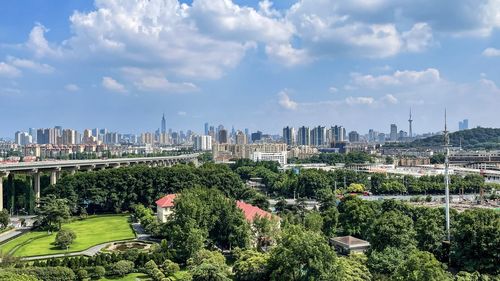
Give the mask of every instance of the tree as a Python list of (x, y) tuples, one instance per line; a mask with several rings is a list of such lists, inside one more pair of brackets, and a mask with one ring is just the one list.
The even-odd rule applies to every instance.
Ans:
[(61, 229), (57, 234), (55, 239), (55, 243), (59, 248), (63, 249), (67, 249), (69, 248), (69, 244), (70, 246), (75, 238), (76, 240), (76, 235), (74, 231), (73, 230), (69, 230)]
[(416, 242), (415, 238), (416, 234), (413, 228), (413, 222), (411, 218), (397, 211), (384, 212), (378, 219), (376, 219), (370, 229), (369, 240), (373, 249), (378, 250), (382, 250), (386, 247), (389, 246), (401, 249), (416, 246)]
[(95, 279), (99, 279), (103, 277), (104, 277), (104, 276), (106, 272), (105, 268), (102, 266), (98, 266), (100, 265), (96, 266), (95, 267), (93, 271), (93, 276)]
[(353, 193), (360, 193), (364, 192), (365, 188), (363, 184), (356, 183), (352, 183), (348, 186), (347, 190), (348, 192)]
[(324, 235), (328, 237), (332, 237), (336, 235), (337, 229), (339, 222), (339, 214), (338, 209), (334, 206), (332, 206), (322, 212), (323, 222), (323, 228), (322, 228)]
[(442, 241), (445, 236), (444, 219), (444, 215), (443, 210), (439, 209), (429, 208), (417, 208), (418, 215), (415, 224), (416, 238), (418, 243), (417, 245), (420, 250), (430, 252), (437, 256), (441, 256), (442, 245)]
[(261, 253), (253, 250), (245, 250), (238, 254), (238, 257), (233, 267), (233, 271), (236, 281), (248, 281), (259, 280), (264, 281), (269, 279), (269, 274), (267, 266), (268, 266), (269, 254), (265, 253)]
[(130, 261), (125, 260), (121, 260), (115, 263), (110, 267), (111, 271), (112, 274), (115, 275), (122, 277), (129, 273), (133, 270), (134, 266), (134, 263)]
[(180, 270), (180, 265), (168, 259), (166, 259), (163, 263), (162, 265), (165, 275), (169, 276), (174, 274)]
[(368, 230), (370, 226), (377, 216), (378, 212), (376, 205), (374, 205), (378, 203), (364, 201), (357, 197), (348, 196), (340, 203), (339, 208), (340, 215), (339, 217), (341, 226), (344, 234), (356, 236), (361, 238), (365, 238), (367, 234)]
[(452, 229), (453, 235), (451, 254), (451, 260), (460, 267), (468, 271), (478, 271), (483, 273), (500, 274), (500, 269), (498, 265), (500, 261), (500, 212), (493, 210), (480, 208), (468, 210), (459, 214)]
[(56, 198), (56, 196), (51, 194), (47, 196), (40, 199), (40, 205), (35, 211), (39, 218), (40, 224), (47, 226), (47, 230), (61, 229), (62, 222), (70, 217), (70, 210), (67, 199), (62, 199)]
[(322, 230), (323, 226), (323, 218), (319, 212), (317, 211), (310, 211), (305, 215), (304, 220), (304, 225), (307, 230), (319, 232)]
[(450, 274), (445, 270), (445, 266), (438, 261), (431, 253), (423, 251), (414, 250), (404, 262), (399, 266), (391, 277), (391, 280), (396, 281), (449, 281), (453, 280)]
[(338, 267), (336, 274), (336, 279), (344, 281), (370, 281), (372, 277), (371, 273), (366, 265), (367, 257), (363, 254), (352, 254), (347, 257), (341, 257), (337, 259)]
[[(0, 230), (6, 228), (8, 225), (10, 221), (10, 218), (9, 213), (7, 209), (2, 209), (4, 210), (0, 211)], [(2, 180), (1, 178), (0, 180)]]
[(191, 273), (193, 277), (193, 281), (230, 281), (230, 270), (226, 263), (225, 257), (221, 253), (214, 251), (210, 251), (203, 249), (194, 254), (193, 257), (189, 259), (187, 263)]
[(283, 232), (282, 238), (276, 247), (271, 250), (269, 261), (269, 267), (271, 274), (271, 280), (289, 280), (293, 281), (300, 280), (330, 280), (334, 277), (336, 255), (325, 239), (320, 233), (306, 230), (299, 226), (291, 226)]
[(280, 223), (278, 218), (272, 217), (272, 218), (256, 216), (253, 221), (252, 225), (254, 225), (252, 229), (254, 233), (256, 241), (256, 246), (258, 250), (265, 251), (271, 246), (275, 244), (280, 231)]
[(381, 274), (388, 276), (392, 274), (399, 266), (403, 262), (407, 255), (408, 254), (401, 249), (390, 247), (386, 247), (382, 250), (371, 250), (369, 254), (368, 262), (368, 266), (371, 272)]

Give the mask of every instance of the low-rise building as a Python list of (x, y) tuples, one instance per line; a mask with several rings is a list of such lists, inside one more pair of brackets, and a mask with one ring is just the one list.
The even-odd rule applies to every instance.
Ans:
[(338, 237), (330, 238), (330, 243), (335, 249), (335, 250), (341, 254), (348, 255), (352, 253), (363, 253), (367, 251), (370, 246), (370, 242), (351, 236), (342, 236)]

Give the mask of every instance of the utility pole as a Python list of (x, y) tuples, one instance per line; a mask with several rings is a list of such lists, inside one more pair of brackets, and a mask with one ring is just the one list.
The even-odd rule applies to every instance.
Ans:
[(444, 137), (445, 159), (445, 172), (444, 170), (445, 176), (445, 206), (446, 228), (446, 236), (448, 243), (450, 240), (450, 223), (449, 202), (450, 198), (449, 197), (449, 185), (450, 181), (449, 176), (449, 148), (450, 144), (449, 133), (447, 129), (447, 118), (446, 109), (445, 112), (445, 122)]

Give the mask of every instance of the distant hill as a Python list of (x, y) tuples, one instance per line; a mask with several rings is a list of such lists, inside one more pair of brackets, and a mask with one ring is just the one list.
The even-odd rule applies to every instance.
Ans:
[[(455, 147), (461, 146), (465, 149), (478, 150), (500, 150), (500, 128), (485, 128), (477, 127), (477, 128), (450, 133), (450, 144)], [(410, 143), (402, 144), (401, 147), (434, 147), (443, 146), (443, 135), (435, 135), (427, 138), (416, 140)]]

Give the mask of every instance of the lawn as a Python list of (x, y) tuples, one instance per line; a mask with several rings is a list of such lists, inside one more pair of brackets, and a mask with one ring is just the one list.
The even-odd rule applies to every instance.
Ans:
[[(110, 241), (132, 239), (135, 237), (134, 233), (129, 224), (127, 215), (109, 215), (105, 216), (92, 216), (84, 220), (77, 220), (63, 225), (63, 229), (72, 229), (76, 234), (76, 238), (68, 250), (63, 250), (58, 248), (53, 245), (56, 233), (48, 234), (43, 231), (34, 231), (27, 233), (0, 246), (0, 251), (7, 253), (13, 251), (12, 254), (19, 257), (55, 254), (61, 253), (81, 251), (96, 245)], [(17, 245), (21, 246), (14, 250)]]
[(101, 281), (134, 281), (138, 280), (143, 281), (147, 281), (151, 280), (147, 275), (140, 273), (133, 273), (120, 278), (102, 278), (98, 280)]

